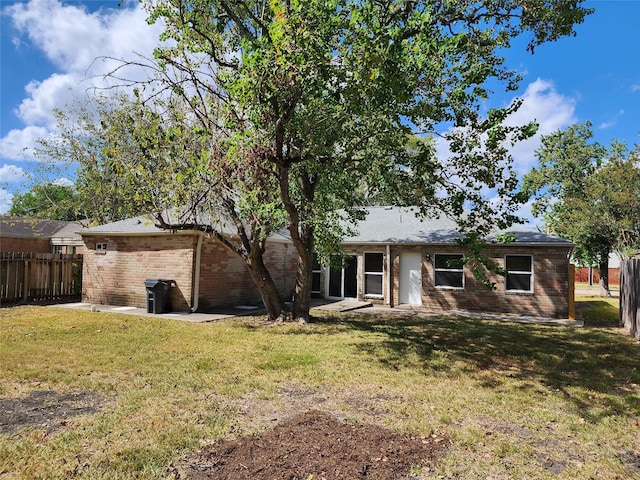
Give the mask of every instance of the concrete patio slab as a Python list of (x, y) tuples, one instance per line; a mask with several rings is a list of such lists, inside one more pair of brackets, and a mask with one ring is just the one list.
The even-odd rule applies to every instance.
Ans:
[(254, 307), (248, 310), (245, 305), (238, 308), (230, 308), (222, 310), (218, 312), (208, 313), (170, 312), (160, 314), (148, 313), (146, 309), (136, 307), (103, 305), (81, 302), (77, 303), (61, 304), (52, 305), (55, 307), (109, 313), (115, 313), (145, 317), (172, 319), (195, 323), (206, 323), (232, 317), (258, 313), (262, 311), (260, 308)]
[(351, 311), (373, 306), (371, 302), (359, 301), (350, 299), (348, 300), (344, 300), (336, 301), (328, 303), (323, 303), (319, 305), (313, 306), (312, 309), (326, 310), (331, 311), (344, 312)]

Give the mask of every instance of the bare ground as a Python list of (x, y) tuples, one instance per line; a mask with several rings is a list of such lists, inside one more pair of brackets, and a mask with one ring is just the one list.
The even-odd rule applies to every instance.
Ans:
[(28, 396), (20, 398), (9, 397), (0, 399), (0, 434), (14, 434), (26, 428), (33, 428), (38, 427), (45, 428), (49, 433), (66, 425), (67, 419), (78, 415), (95, 413), (108, 402), (108, 398), (98, 393), (87, 391), (83, 391), (71, 393), (61, 393), (50, 390), (34, 390)]
[(313, 410), (283, 421), (260, 435), (243, 437), (237, 440), (223, 439), (203, 450), (182, 460), (180, 477), (196, 480), (214, 479), (221, 480), (235, 480), (246, 479), (259, 480), (276, 479), (288, 480), (329, 479), (368, 479), (375, 480), (408, 479), (414, 467), (436, 459), (443, 450), (444, 444), (441, 438), (423, 438), (401, 435), (379, 426), (349, 423), (317, 410)]
[[(212, 395), (238, 412), (238, 422), (231, 427), (232, 433), (200, 451), (190, 453), (170, 466), (167, 473), (175, 478), (197, 480), (209, 479), (226, 480), (252, 479), (317, 480), (365, 479), (372, 480), (410, 479), (418, 467), (429, 468), (445, 450), (449, 442), (442, 436), (419, 437), (400, 434), (388, 428), (363, 422), (344, 413), (331, 414), (326, 411), (311, 408), (314, 404), (331, 410), (337, 407), (336, 401), (346, 406), (346, 411), (358, 416), (358, 409), (380, 419), (384, 412), (383, 404), (390, 400), (383, 395), (371, 396), (363, 392), (324, 397), (321, 390), (299, 385), (285, 385), (278, 393), (278, 398), (284, 402), (273, 402), (247, 397), (229, 402)], [(95, 413), (108, 405), (110, 399), (95, 392), (60, 393), (50, 390), (35, 390), (23, 398), (0, 398), (0, 434), (18, 434), (32, 428), (45, 428), (49, 433), (67, 425), (67, 419), (77, 415)]]

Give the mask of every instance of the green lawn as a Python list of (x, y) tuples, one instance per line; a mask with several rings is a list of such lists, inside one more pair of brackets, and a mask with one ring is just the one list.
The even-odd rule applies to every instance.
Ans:
[(81, 312), (51, 307), (24, 307), (0, 310), (0, 395), (4, 400), (42, 390), (99, 393), (102, 407), (96, 412), (0, 435), (0, 479), (58, 478), (117, 479), (170, 477), (167, 467), (183, 455), (221, 436), (255, 433), (273, 424), (272, 419), (307, 408), (318, 408), (360, 422), (381, 424), (398, 431), (422, 435), (443, 434), (452, 438), (448, 453), (438, 464), (424, 470), (419, 478), (596, 478), (601, 479), (640, 478), (640, 344), (616, 327), (617, 304), (595, 297), (578, 297), (588, 328), (551, 327), (445, 317), (425, 319), (327, 313), (306, 326), (289, 324), (271, 328), (255, 317), (205, 324), (103, 313)]

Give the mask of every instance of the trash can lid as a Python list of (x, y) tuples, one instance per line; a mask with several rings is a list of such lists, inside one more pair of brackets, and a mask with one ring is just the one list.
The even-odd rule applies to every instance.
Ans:
[(175, 282), (174, 280), (170, 279), (146, 279), (144, 282), (146, 288), (151, 288), (155, 287), (159, 285), (170, 285)]

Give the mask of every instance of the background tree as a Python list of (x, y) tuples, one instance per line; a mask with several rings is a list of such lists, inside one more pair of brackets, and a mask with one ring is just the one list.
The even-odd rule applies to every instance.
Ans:
[[(520, 76), (504, 66), (500, 51), (515, 37), (528, 33), (531, 53), (537, 45), (568, 34), (592, 10), (581, 8), (581, 1), (552, 2), (503, 0), (478, 2), (325, 0), (285, 1), (247, 0), (143, 0), (151, 22), (162, 21), (166, 28), (154, 58), (139, 62), (149, 69), (153, 80), (145, 83), (125, 81), (127, 62), (111, 76), (141, 88), (141, 97), (159, 135), (138, 132), (132, 124), (124, 135), (134, 139), (157, 173), (156, 183), (172, 185), (172, 192), (146, 187), (137, 190), (160, 211), (189, 202), (181, 218), (158, 218), (165, 228), (194, 228), (217, 235), (219, 228), (206, 217), (211, 207), (219, 207), (225, 217), (260, 241), (272, 229), (285, 224), (299, 256), (292, 316), (305, 321), (309, 315), (313, 250), (325, 260), (337, 251), (348, 224), (359, 217), (365, 194), (395, 199), (397, 204), (416, 204), (424, 215), (446, 214), (458, 219), (462, 229), (477, 238), (490, 229), (509, 225), (521, 196), (515, 190), (517, 183), (507, 151), (510, 144), (534, 134), (534, 124), (508, 127), (504, 119), (519, 107), (519, 103), (480, 114), (490, 93), (487, 83), (503, 84), (508, 91), (516, 88)], [(432, 135), (445, 138), (451, 155), (437, 159), (433, 142), (425, 141), (406, 149), (408, 138)], [(126, 186), (147, 178), (134, 168), (122, 170)], [(189, 162), (180, 172), (164, 162), (179, 158)], [(277, 317), (280, 301), (267, 308), (272, 319)], [(261, 256), (259, 244), (249, 266)], [(241, 255), (249, 256), (247, 242)]]
[(524, 177), (524, 190), (534, 198), (533, 211), (537, 216), (543, 216), (547, 224), (556, 234), (570, 239), (576, 243), (574, 258), (582, 265), (597, 266), (600, 277), (601, 294), (609, 295), (608, 271), (609, 255), (615, 251), (622, 259), (640, 245), (640, 166), (637, 146), (631, 152), (625, 144), (614, 141), (608, 149), (593, 140), (591, 123), (575, 125), (542, 138), (542, 146), (536, 153), (540, 165)]
[(52, 183), (36, 184), (27, 192), (21, 194), (17, 194), (13, 197), (11, 206), (7, 213), (12, 216), (54, 220), (73, 221), (85, 219), (86, 211), (85, 206), (80, 196), (72, 184), (71, 186), (60, 184)]

